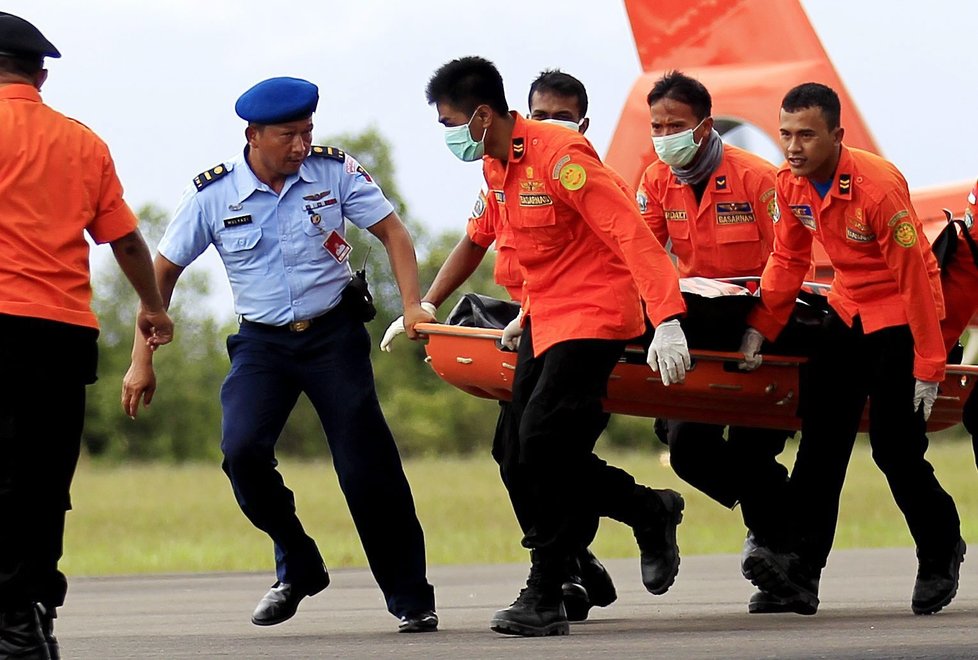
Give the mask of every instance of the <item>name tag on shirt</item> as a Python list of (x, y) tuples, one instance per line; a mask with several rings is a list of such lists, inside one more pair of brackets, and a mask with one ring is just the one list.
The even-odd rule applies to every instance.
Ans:
[(223, 220), (224, 227), (227, 228), (239, 226), (248, 224), (252, 224), (253, 220), (251, 214), (245, 215), (229, 218)]
[(323, 244), (324, 249), (339, 263), (345, 262), (352, 251), (350, 244), (334, 229), (327, 237)]

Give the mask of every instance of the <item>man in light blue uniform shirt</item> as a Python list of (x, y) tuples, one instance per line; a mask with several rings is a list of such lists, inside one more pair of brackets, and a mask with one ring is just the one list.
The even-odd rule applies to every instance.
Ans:
[[(257, 84), (240, 97), (234, 109), (247, 123), (247, 146), (240, 155), (199, 175), (189, 187), (161, 241), (155, 263), (157, 278), (166, 304), (183, 269), (213, 244), (224, 261), (241, 321), (240, 331), (227, 339), (231, 368), (222, 388), (224, 468), (241, 509), (254, 525), (268, 533), (274, 544), (278, 580), (259, 603), (251, 619), (257, 625), (274, 625), (291, 617), (303, 597), (320, 592), (330, 581), (321, 554), (295, 514), (294, 498), (276, 468), (274, 445), (300, 393), (306, 393), (320, 416), (340, 482), (372, 571), (402, 632), (423, 632), (437, 629), (433, 588), (427, 583), (423, 534), (393, 438), (379, 407), (372, 374), (362, 295), (343, 295), (352, 281), (344, 218), (377, 236), (386, 248), (403, 301), (406, 327), (434, 319), (420, 307), (417, 265), (412, 240), (386, 197), (364, 168), (338, 148), (311, 146), (318, 88), (305, 80), (277, 77)], [(123, 407), (134, 417), (142, 400), (148, 406), (156, 387), (151, 352), (137, 345), (123, 386)]]

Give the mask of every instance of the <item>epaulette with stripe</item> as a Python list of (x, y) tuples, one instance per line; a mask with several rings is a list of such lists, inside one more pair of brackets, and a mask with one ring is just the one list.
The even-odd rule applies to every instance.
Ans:
[(335, 159), (341, 162), (345, 162), (346, 155), (344, 151), (338, 148), (329, 146), (320, 146), (316, 145), (311, 147), (310, 156), (315, 156)]
[(223, 164), (219, 164), (211, 169), (201, 173), (194, 178), (194, 184), (197, 190), (199, 191), (229, 173), (230, 169)]

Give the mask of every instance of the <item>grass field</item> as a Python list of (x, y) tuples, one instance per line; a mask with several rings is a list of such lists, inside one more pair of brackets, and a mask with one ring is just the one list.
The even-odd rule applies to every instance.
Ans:
[[(111, 467), (82, 463), (73, 486), (74, 510), (69, 514), (62, 568), (71, 575), (273, 570), (271, 542), (240, 514), (220, 465), (146, 465)], [(426, 536), (429, 564), (513, 562), (526, 561), (527, 554), (519, 545), (519, 532), (495, 466), (487, 455), (472, 458), (414, 459), (405, 463)], [(296, 496), (298, 509), (306, 529), (317, 541), (329, 567), (365, 566), (365, 559), (330, 463), (283, 460), (281, 468)], [(836, 548), (912, 546), (910, 535), (865, 442), (857, 444), (845, 486)], [(687, 499), (686, 517), (678, 532), (684, 554), (739, 552), (745, 532), (738, 512), (729, 512), (680, 481), (656, 453), (605, 453), (609, 462), (629, 470), (643, 484), (679, 489)], [(934, 435), (928, 456), (945, 488), (950, 491), (959, 507), (965, 540), (978, 540), (978, 476), (970, 443), (947, 432)], [(600, 557), (636, 557), (637, 549), (629, 528), (605, 519), (593, 547)]]

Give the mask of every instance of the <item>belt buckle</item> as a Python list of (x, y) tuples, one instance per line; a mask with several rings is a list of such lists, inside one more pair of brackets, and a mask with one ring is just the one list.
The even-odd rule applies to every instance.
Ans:
[(312, 320), (301, 320), (289, 324), (289, 330), (296, 333), (303, 332), (309, 328), (312, 324)]

